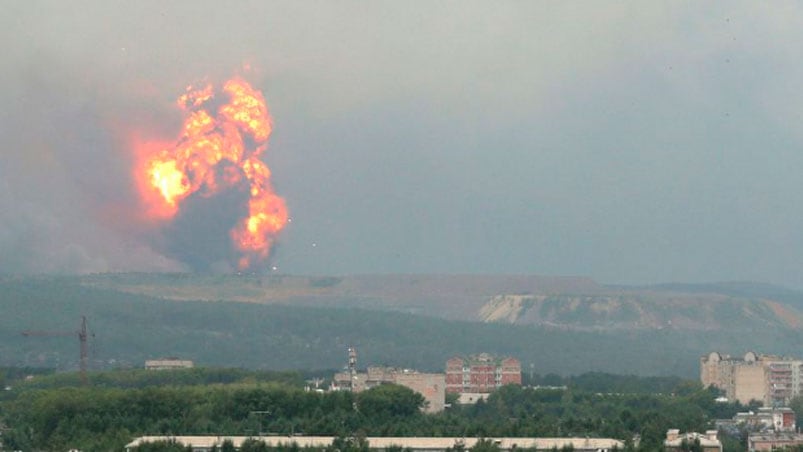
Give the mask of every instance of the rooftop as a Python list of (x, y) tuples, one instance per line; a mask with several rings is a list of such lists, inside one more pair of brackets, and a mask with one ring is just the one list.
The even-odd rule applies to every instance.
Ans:
[[(126, 450), (144, 443), (163, 441), (174, 441), (183, 445), (206, 449), (221, 445), (224, 441), (230, 440), (237, 449), (246, 439), (258, 439), (265, 442), (270, 447), (277, 447), (283, 445), (297, 444), (300, 448), (311, 447), (321, 448), (331, 445), (335, 437), (331, 436), (274, 436), (270, 435), (257, 437), (237, 436), (146, 436), (137, 438), (126, 446)], [(604, 450), (616, 447), (621, 449), (624, 445), (622, 441), (606, 438), (490, 438), (503, 450), (518, 448), (551, 449), (572, 445), (576, 450)], [(368, 444), (373, 449), (385, 449), (391, 446), (399, 446), (416, 450), (444, 450), (461, 443), (467, 449), (473, 447), (479, 439), (475, 438), (447, 437), (367, 437)]]

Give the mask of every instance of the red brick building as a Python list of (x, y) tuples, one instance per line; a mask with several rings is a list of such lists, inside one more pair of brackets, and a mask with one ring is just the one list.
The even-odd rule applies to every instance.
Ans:
[(521, 385), (521, 364), (519, 360), (511, 357), (503, 358), (497, 358), (485, 353), (466, 358), (456, 357), (449, 359), (446, 363), (446, 393), (489, 393), (506, 384), (512, 384)]

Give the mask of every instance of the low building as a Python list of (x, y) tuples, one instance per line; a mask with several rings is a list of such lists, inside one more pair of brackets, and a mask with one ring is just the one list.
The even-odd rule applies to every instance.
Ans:
[(771, 433), (756, 433), (748, 435), (748, 451), (764, 451), (781, 450), (799, 445), (803, 445), (803, 434), (790, 432), (775, 432)]
[[(191, 448), (196, 452), (207, 452), (215, 448), (219, 451), (224, 441), (230, 441), (236, 449), (240, 448), (244, 441), (251, 439), (263, 440), (269, 448), (294, 445), (302, 449), (310, 448), (321, 449), (331, 445), (335, 438), (331, 436), (270, 436), (250, 437), (236, 436), (232, 437), (212, 436), (145, 436), (137, 438), (125, 446), (127, 452), (142, 444), (164, 441), (171, 441)], [(579, 452), (607, 452), (613, 450), (621, 450), (624, 446), (623, 441), (607, 438), (487, 438), (495, 443), (501, 451), (512, 451), (518, 449), (529, 449), (535, 451), (547, 451), (566, 448)], [(456, 446), (468, 449), (473, 448), (479, 439), (475, 438), (449, 437), (366, 437), (370, 451), (381, 452), (396, 446), (414, 452), (443, 452)]]
[(165, 358), (145, 361), (145, 368), (149, 370), (164, 370), (179, 369), (194, 368), (194, 363), (190, 360), (183, 360), (173, 357)]
[(717, 430), (711, 430), (707, 431), (703, 434), (695, 432), (689, 432), (681, 434), (678, 429), (669, 429), (664, 444), (664, 450), (667, 452), (680, 452), (688, 450), (689, 446), (699, 444), (704, 452), (722, 452), (722, 443), (717, 439)]
[(791, 408), (785, 407), (776, 408), (766, 407), (761, 407), (755, 412), (747, 412), (737, 413), (733, 419), (736, 424), (744, 427), (749, 431), (757, 431), (794, 432), (796, 429), (796, 417), (795, 413)]
[(764, 407), (759, 407), (757, 411), (739, 412), (730, 419), (720, 419), (715, 421), (716, 427), (720, 432), (724, 432), (732, 436), (738, 436), (744, 432), (753, 433), (796, 432), (796, 414), (791, 408), (785, 407), (778, 408)]

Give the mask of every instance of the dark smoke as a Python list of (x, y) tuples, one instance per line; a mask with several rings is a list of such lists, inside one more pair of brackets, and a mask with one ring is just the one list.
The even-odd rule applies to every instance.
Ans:
[[(152, 95), (147, 102), (131, 97), (130, 90), (121, 87), (108, 91), (78, 78), (44, 69), (46, 59), (32, 61), (22, 72), (11, 98), (0, 97), (6, 106), (0, 124), (0, 145), (3, 157), (0, 167), (0, 274), (81, 273), (115, 271), (175, 271), (210, 268), (214, 260), (231, 260), (212, 245), (215, 232), (207, 230), (224, 222), (216, 215), (227, 215), (235, 200), (216, 202), (201, 213), (194, 207), (170, 229), (163, 232), (138, 220), (138, 198), (133, 179), (133, 159), (131, 137), (136, 134), (152, 133), (155, 139), (176, 131), (181, 119), (160, 96)], [(228, 246), (228, 236), (226, 232), (217, 238), (221, 246)], [(179, 227), (188, 228), (184, 236), (175, 232)], [(185, 247), (198, 255), (177, 251)]]
[(186, 199), (182, 204), (178, 215), (164, 229), (164, 254), (176, 259), (186, 264), (195, 272), (214, 272), (235, 269), (238, 255), (234, 250), (228, 233), (236, 224), (239, 219), (247, 215), (247, 202), (248, 198), (247, 187), (235, 187), (220, 192), (208, 198), (200, 194), (195, 194)]

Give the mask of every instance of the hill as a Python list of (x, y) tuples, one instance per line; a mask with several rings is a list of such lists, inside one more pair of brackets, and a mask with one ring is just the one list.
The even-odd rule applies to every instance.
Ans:
[[(793, 354), (801, 338), (800, 330), (779, 317), (775, 311), (759, 309), (761, 300), (723, 298), (722, 304), (741, 305), (750, 309), (733, 314), (732, 327), (727, 327), (727, 319), (718, 319), (717, 328), (684, 323), (651, 328), (649, 323), (626, 329), (628, 321), (613, 318), (606, 327), (604, 312), (592, 307), (606, 299), (605, 287), (582, 279), (587, 291), (600, 291), (584, 309), (570, 298), (576, 295), (553, 295), (536, 303), (536, 295), (521, 295), (523, 313), (514, 318), (487, 318), (488, 322), (449, 319), (476, 316), (489, 301), (505, 299), (475, 296), (481, 302), (447, 305), (443, 299), (462, 300), (456, 294), (483, 289), (487, 293), (501, 292), (510, 281), (534, 281), (522, 276), (500, 281), (488, 276), (489, 285), (447, 289), (453, 282), (448, 276), (414, 282), (414, 277), (383, 277), (372, 282), (370, 277), (343, 278), (257, 277), (174, 275), (99, 275), (88, 277), (37, 277), (0, 279), (0, 365), (54, 366), (63, 369), (77, 368), (78, 338), (21, 337), (20, 331), (28, 329), (59, 331), (77, 329), (81, 314), (88, 316), (93, 334), (91, 346), (95, 368), (142, 366), (145, 359), (176, 355), (206, 366), (228, 366), (271, 370), (341, 368), (346, 360), (345, 349), (353, 345), (358, 348), (360, 365), (381, 364), (435, 371), (442, 370), (445, 360), (454, 355), (484, 351), (520, 357), (527, 372), (572, 374), (599, 371), (621, 374), (696, 376), (699, 356), (713, 349), (739, 354), (748, 349)], [(190, 301), (188, 293), (203, 294), (214, 289), (215, 298), (239, 294), (240, 302)], [(696, 309), (712, 309), (702, 304), (711, 299), (688, 295), (685, 315), (691, 318)], [(259, 292), (260, 283), (264, 292), (294, 294), (268, 301), (244, 300)], [(554, 309), (553, 321), (533, 325), (533, 313), (547, 313)], [(659, 318), (658, 301), (648, 300), (642, 309)], [(417, 297), (404, 294), (404, 283), (417, 287)], [(424, 295), (441, 301), (438, 308), (430, 308)], [(165, 299), (143, 294), (149, 291), (155, 294), (164, 289)], [(442, 291), (428, 296), (423, 287)], [(460, 311), (477, 305), (473, 313), (448, 311)], [(559, 279), (552, 284), (576, 284)], [(429, 315), (413, 314), (404, 310), (415, 310)], [(396, 298), (380, 296), (389, 293), (396, 293)], [(527, 289), (523, 282), (513, 289)], [(791, 312), (793, 308), (775, 301)], [(359, 289), (371, 285), (374, 291)], [(471, 277), (458, 277), (466, 283)]]
[(726, 283), (702, 285), (668, 285), (639, 288), (605, 286), (586, 278), (515, 275), (368, 275), (341, 277), (202, 275), (118, 274), (81, 277), (83, 285), (176, 300), (228, 300), (264, 304), (284, 304), (298, 306), (350, 307), (410, 313), (452, 320), (511, 323), (578, 331), (625, 331), (665, 329), (705, 331), (736, 329), (748, 332), (768, 328), (799, 329), (803, 324), (803, 294), (774, 286), (743, 283)]

